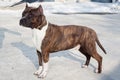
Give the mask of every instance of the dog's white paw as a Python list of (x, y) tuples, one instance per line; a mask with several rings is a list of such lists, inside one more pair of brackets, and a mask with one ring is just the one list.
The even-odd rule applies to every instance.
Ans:
[(39, 68), (35, 73), (34, 71), (34, 75), (38, 75), (41, 74), (43, 68), (41, 67), (43, 66), (39, 66)]
[(38, 78), (45, 78), (47, 74), (47, 70), (43, 70), (41, 74), (38, 75)]
[(88, 66), (83, 64), (82, 67), (83, 68), (87, 68)]
[(45, 78), (47, 74), (48, 70), (48, 63), (43, 63), (43, 68), (42, 72), (38, 75), (38, 78)]

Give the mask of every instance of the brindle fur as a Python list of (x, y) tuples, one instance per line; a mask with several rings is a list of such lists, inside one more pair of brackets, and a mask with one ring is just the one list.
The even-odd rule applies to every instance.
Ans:
[[(87, 27), (74, 25), (70, 25), (60, 26), (53, 24), (49, 23), (48, 26), (48, 28), (46, 32), (46, 35), (43, 41), (42, 42), (41, 52), (37, 51), (38, 55), (39, 63), (39, 65), (42, 65), (42, 59), (45, 63), (49, 61), (49, 53), (56, 52), (58, 51), (70, 49), (78, 45), (80, 45), (80, 47), (79, 51), (86, 56), (86, 61), (85, 65), (89, 66), (90, 58), (92, 57), (97, 60), (98, 64), (98, 73), (101, 73), (102, 69), (102, 58), (98, 53), (96, 49), (96, 43), (98, 44), (101, 49), (102, 49), (104, 53), (106, 53), (105, 49), (102, 46), (99, 41), (95, 31), (92, 29)], [(47, 21), (43, 13), (43, 10), (41, 5), (37, 8), (35, 8), (26, 6), (26, 9), (23, 11), (22, 16), (23, 17), (20, 21), (20, 25), (22, 25), (26, 27), (33, 28), (37, 28), (42, 29), (43, 26), (47, 24)], [(41, 33), (40, 35), (42, 35)]]

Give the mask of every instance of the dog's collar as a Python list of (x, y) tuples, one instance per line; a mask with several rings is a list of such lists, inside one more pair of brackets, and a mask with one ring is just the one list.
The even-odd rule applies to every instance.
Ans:
[(48, 26), (48, 21), (46, 21), (46, 25), (42, 26), (44, 27), (39, 26), (36, 28), (39, 29), (41, 30), (42, 28)]

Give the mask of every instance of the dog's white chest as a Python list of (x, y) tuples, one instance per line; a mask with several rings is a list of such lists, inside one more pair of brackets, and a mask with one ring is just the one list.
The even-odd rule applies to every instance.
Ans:
[(35, 29), (34, 27), (32, 35), (34, 46), (35, 46), (37, 50), (41, 52), (41, 50), (42, 42), (46, 34), (46, 31), (48, 27), (48, 25), (44, 26), (41, 30), (37, 29)]

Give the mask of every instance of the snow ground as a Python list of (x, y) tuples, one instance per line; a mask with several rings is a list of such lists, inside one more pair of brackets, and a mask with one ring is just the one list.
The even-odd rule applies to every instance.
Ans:
[[(43, 5), (48, 22), (49, 21), (52, 23), (58, 24), (60, 25), (69, 24), (84, 25), (93, 28), (97, 33), (101, 43), (102, 43), (108, 54), (106, 55), (98, 48), (99, 55), (100, 54), (103, 58), (103, 72), (102, 74), (98, 74), (94, 73), (94, 71), (97, 66), (97, 62), (93, 59), (91, 59), (91, 62), (89, 67), (85, 69), (81, 68), (81, 65), (85, 62), (85, 58), (82, 54), (77, 51), (71, 51), (73, 52), (67, 51), (63, 51), (51, 54), (49, 64), (49, 71), (47, 76), (44, 80), (80, 80), (78, 79), (85, 80), (119, 80), (120, 78), (120, 51), (119, 52), (120, 44), (120, 14), (62, 14), (64, 13), (58, 14), (52, 14), (49, 10), (48, 4), (48, 3), (44, 4), (43, 2), (42, 6)], [(39, 79), (35, 76), (33, 74), (36, 70), (38, 67), (38, 62), (36, 53), (32, 43), (31, 36), (31, 30), (23, 27), (19, 26), (19, 20), (21, 16), (22, 11), (24, 8), (25, 4), (22, 4), (12, 8), (9, 7), (7, 8), (0, 7), (0, 80), (41, 80), (43, 79)], [(57, 7), (57, 9), (61, 9), (59, 8)], [(49, 4), (49, 5), (53, 5), (51, 4)], [(51, 7), (50, 10), (52, 10)], [(2, 10), (5, 9), (7, 10)]]
[(8, 6), (18, 2), (22, 0), (0, 0), (0, 6), (5, 7), (3, 6)]
[[(65, 3), (61, 2), (44, 2), (40, 4), (44, 5), (45, 10), (50, 13), (120, 13), (120, 2), (116, 3), (104, 3), (90, 2), (82, 2), (78, 3), (72, 2), (63, 2)], [(6, 2), (0, 1), (0, 6), (4, 8), (5, 6), (5, 8), (10, 6), (15, 3), (16, 3), (16, 1), (12, 2)], [(36, 3), (29, 4), (35, 6), (39, 6), (39, 2), (34, 2)]]

